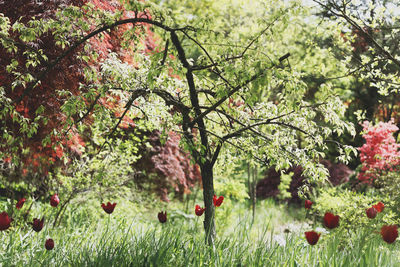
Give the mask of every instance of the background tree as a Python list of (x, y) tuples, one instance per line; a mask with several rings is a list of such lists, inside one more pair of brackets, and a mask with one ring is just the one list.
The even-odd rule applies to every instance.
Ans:
[(337, 1), (330, 0), (326, 1), (314, 1), (322, 8), (324, 16), (338, 21), (343, 29), (343, 37), (348, 40), (353, 48), (353, 52), (345, 57), (349, 69), (349, 73), (356, 78), (353, 91), (358, 103), (353, 101), (352, 105), (357, 107), (351, 110), (360, 109), (362, 117), (369, 120), (377, 118), (387, 122), (393, 117), (400, 127), (398, 114), (399, 102), (399, 82), (397, 73), (400, 67), (399, 54), (397, 42), (399, 38), (399, 5), (398, 1), (377, 1), (373, 0), (353, 1)]

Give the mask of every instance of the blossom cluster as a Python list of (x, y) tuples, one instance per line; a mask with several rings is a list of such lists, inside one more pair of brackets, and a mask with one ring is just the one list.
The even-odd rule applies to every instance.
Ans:
[(362, 124), (364, 133), (363, 136), (365, 143), (362, 147), (358, 148), (360, 152), (360, 159), (362, 164), (358, 179), (361, 181), (369, 183), (373, 180), (380, 171), (393, 171), (393, 167), (400, 163), (400, 144), (397, 144), (395, 139), (392, 134), (400, 129), (392, 121), (386, 122), (380, 122), (374, 126), (367, 121)]

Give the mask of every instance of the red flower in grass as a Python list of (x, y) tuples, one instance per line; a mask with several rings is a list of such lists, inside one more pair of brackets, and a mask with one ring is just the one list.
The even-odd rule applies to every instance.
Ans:
[(326, 212), (324, 218), (324, 224), (327, 228), (331, 229), (336, 228), (339, 224), (339, 217), (337, 214), (336, 216), (333, 214), (329, 212)]
[(382, 212), (384, 209), (384, 204), (381, 202), (377, 203), (378, 204), (371, 206), (374, 208), (375, 208), (378, 213)]
[(34, 219), (33, 220), (32, 227), (34, 231), (39, 232), (42, 230), (44, 223), (44, 218), (40, 219), (42, 220), (36, 218)]
[(11, 219), (8, 215), (7, 212), (3, 212), (1, 213), (0, 214), (0, 231), (7, 230), (10, 226), (12, 220)]
[(108, 202), (106, 206), (103, 202), (101, 205), (104, 211), (109, 214), (113, 213), (114, 210), (117, 203), (110, 204), (112, 203)]
[(224, 199), (223, 195), (222, 197), (221, 195), (218, 199), (216, 195), (215, 196), (214, 194), (213, 199), (214, 206), (219, 207), (222, 203)]
[(367, 217), (371, 219), (375, 218), (377, 214), (377, 210), (373, 207), (366, 209), (366, 213)]
[(195, 214), (198, 216), (202, 216), (203, 212), (204, 214), (205, 208), (202, 208), (198, 205), (196, 205), (195, 208)]
[(167, 220), (167, 214), (166, 210), (165, 212), (162, 212), (162, 211), (158, 213), (158, 218), (160, 222), (161, 223), (165, 223)]
[(382, 239), (386, 242), (390, 244), (394, 242), (397, 238), (398, 236), (398, 232), (397, 225), (388, 225), (386, 226), (382, 226), (381, 230), (380, 234), (381, 232)]
[(45, 248), (48, 250), (52, 250), (54, 247), (54, 240), (52, 239), (47, 239), (45, 243)]
[(305, 234), (307, 241), (310, 245), (315, 245), (318, 241), (321, 234), (314, 231), (307, 231), (309, 232), (305, 232)]
[(57, 194), (53, 194), (55, 195), (51, 196), (50, 201), (50, 205), (53, 207), (57, 207), (60, 201), (58, 196)]
[(304, 203), (305, 209), (310, 209), (313, 203), (313, 202), (309, 200), (305, 200), (305, 205)]
[(26, 200), (25, 198), (22, 198), (17, 202), (16, 207), (17, 209), (21, 209), (23, 206)]

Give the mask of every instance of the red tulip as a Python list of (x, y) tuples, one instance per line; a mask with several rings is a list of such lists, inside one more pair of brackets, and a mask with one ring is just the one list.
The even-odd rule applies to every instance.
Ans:
[(223, 195), (222, 197), (221, 195), (218, 199), (216, 195), (215, 196), (214, 194), (213, 199), (214, 206), (219, 207), (222, 203), (224, 199)]
[(17, 209), (21, 209), (23, 206), (26, 200), (25, 198), (22, 198), (17, 202), (16, 207)]
[(384, 204), (382, 202), (378, 202), (380, 203), (376, 203), (378, 204), (371, 206), (376, 209), (378, 213), (382, 212), (384, 209)]
[(34, 231), (39, 232), (42, 230), (44, 223), (44, 218), (41, 219), (43, 220), (40, 220), (36, 218), (34, 219), (33, 220), (32, 227)]
[(50, 205), (53, 207), (57, 207), (60, 201), (58, 196), (57, 194), (53, 194), (55, 195), (51, 196), (50, 201)]
[(165, 223), (167, 220), (167, 214), (166, 210), (165, 212), (162, 212), (162, 211), (158, 213), (158, 218), (160, 222), (161, 223)]
[(373, 207), (369, 208), (366, 210), (367, 217), (371, 219), (375, 218), (377, 214), (377, 210)]
[(326, 212), (324, 218), (324, 224), (327, 228), (331, 229), (336, 228), (339, 224), (339, 217), (338, 215), (336, 216), (333, 214), (329, 212)]
[(204, 214), (205, 208), (202, 208), (198, 205), (196, 205), (195, 208), (195, 214), (198, 216), (202, 216), (203, 212)]
[(307, 241), (310, 245), (315, 245), (318, 241), (321, 234), (314, 231), (307, 231), (309, 232), (305, 232), (305, 234)]
[(3, 212), (1, 213), (0, 214), (0, 231), (7, 230), (10, 226), (11, 222), (11, 218), (8, 216), (7, 212)]
[(305, 205), (305, 209), (310, 209), (313, 203), (313, 202), (309, 200), (305, 200), (305, 204), (303, 205)]
[(390, 244), (394, 242), (398, 236), (398, 232), (397, 225), (388, 225), (386, 226), (382, 226), (381, 231), (381, 235), (383, 240), (388, 243)]
[(54, 247), (54, 240), (52, 239), (47, 239), (45, 243), (45, 248), (48, 250), (52, 250)]
[(108, 202), (106, 206), (103, 202), (101, 205), (104, 211), (109, 214), (113, 213), (115, 207), (117, 203), (110, 204), (112, 203)]

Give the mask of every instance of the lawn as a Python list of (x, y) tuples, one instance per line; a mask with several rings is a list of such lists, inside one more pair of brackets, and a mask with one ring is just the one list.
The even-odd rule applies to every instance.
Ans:
[[(21, 228), (14, 227), (0, 233), (2, 254), (0, 260), (3, 266), (330, 266), (397, 266), (400, 262), (399, 243), (389, 245), (382, 241), (380, 235), (356, 230), (351, 234), (351, 240), (347, 240), (348, 233), (337, 233), (333, 229), (331, 234), (320, 225), (317, 231), (323, 232), (319, 241), (315, 246), (308, 245), (303, 232), (310, 230), (309, 225), (304, 222), (303, 207), (287, 207), (272, 200), (258, 201), (255, 221), (251, 226), (251, 213), (244, 203), (233, 203), (228, 207), (217, 209), (218, 237), (214, 248), (205, 244), (201, 217), (194, 216), (194, 209), (186, 213), (182, 204), (177, 203), (171, 204), (173, 208), (167, 211), (168, 221), (162, 225), (157, 218), (158, 211), (133, 208), (142, 211), (134, 215), (132, 209), (133, 203), (119, 202), (111, 215), (107, 215), (99, 206), (95, 214), (88, 214), (97, 208), (87, 209), (82, 206), (73, 209), (74, 202), (66, 212), (65, 222), (54, 228), (46, 220), (44, 229), (37, 233), (28, 226)], [(47, 238), (52, 238), (55, 243), (54, 249), (46, 250), (44, 246)], [(39, 206), (32, 212), (39, 212), (43, 207)]]

